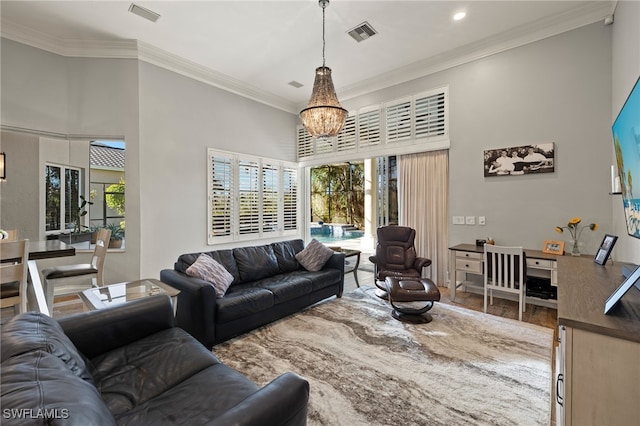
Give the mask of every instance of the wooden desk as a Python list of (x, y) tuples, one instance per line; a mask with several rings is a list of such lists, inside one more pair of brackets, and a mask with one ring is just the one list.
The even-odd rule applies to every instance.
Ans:
[(629, 290), (609, 315), (604, 314), (605, 301), (623, 280), (620, 264), (597, 265), (591, 258), (583, 257), (561, 256), (558, 261), (558, 273), (561, 284), (558, 288), (558, 327), (559, 344), (556, 350), (556, 361), (553, 385), (556, 389), (556, 425), (640, 425), (640, 405), (637, 400), (640, 393), (640, 291), (634, 288)]
[[(483, 292), (483, 285), (467, 280), (467, 274), (482, 276), (484, 269), (484, 247), (473, 244), (459, 244), (450, 248), (449, 275), (450, 279), (449, 283), (450, 295), (450, 300), (455, 300), (457, 287), (464, 287), (466, 291), (471, 291), (475, 293)], [(527, 276), (540, 278), (549, 279), (552, 286), (558, 287), (557, 260), (561, 256), (544, 253), (540, 250), (528, 249), (524, 249), (526, 256)], [(555, 300), (551, 299), (543, 299), (535, 297), (527, 296), (526, 301), (533, 304), (555, 308), (557, 304)], [(500, 295), (509, 298), (510, 294)], [(461, 274), (464, 278), (460, 280), (458, 279)]]
[(47, 305), (36, 261), (37, 260), (71, 256), (75, 256), (75, 249), (74, 247), (59, 240), (48, 240), (44, 241), (29, 241), (28, 279), (27, 290), (27, 305), (29, 310), (34, 311), (38, 311), (50, 316), (51, 314)]

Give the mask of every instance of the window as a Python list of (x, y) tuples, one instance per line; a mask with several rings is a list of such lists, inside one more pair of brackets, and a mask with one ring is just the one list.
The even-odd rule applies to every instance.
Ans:
[(60, 232), (73, 229), (74, 225), (78, 220), (78, 210), (80, 199), (81, 169), (51, 164), (45, 165), (45, 229), (47, 232), (54, 231)]
[(213, 244), (239, 240), (255, 239), (265, 237), (288, 235), (295, 235), (298, 230), (298, 177), (297, 164), (257, 158), (209, 149), (208, 154), (209, 195), (208, 206), (208, 243)]
[(367, 156), (375, 157), (437, 150), (449, 148), (448, 123), (448, 88), (447, 86), (425, 92), (359, 109), (348, 117), (341, 132), (333, 138), (312, 138), (301, 125), (297, 128), (298, 159), (303, 165), (320, 164), (328, 162), (357, 160)]

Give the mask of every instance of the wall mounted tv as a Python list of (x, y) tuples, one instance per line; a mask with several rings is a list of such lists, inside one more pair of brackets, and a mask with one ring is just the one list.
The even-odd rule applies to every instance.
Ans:
[(612, 126), (613, 139), (619, 177), (620, 177), (622, 197), (625, 217), (628, 234), (633, 237), (640, 238), (640, 77), (639, 77), (621, 110)]

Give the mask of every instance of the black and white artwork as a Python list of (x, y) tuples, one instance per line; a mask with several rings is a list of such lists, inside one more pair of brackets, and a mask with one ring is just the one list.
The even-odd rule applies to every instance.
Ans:
[(554, 143), (544, 143), (540, 144), (526, 145), (513, 147), (487, 150), (484, 151), (484, 177), (499, 176), (508, 176), (529, 174), (546, 173), (554, 172), (555, 148)]

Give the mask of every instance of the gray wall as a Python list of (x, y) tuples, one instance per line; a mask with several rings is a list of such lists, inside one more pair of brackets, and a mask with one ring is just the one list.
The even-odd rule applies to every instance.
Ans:
[[(612, 106), (610, 122), (614, 121), (634, 84), (640, 75), (640, 2), (634, 1), (619, 1), (617, 5), (613, 27), (612, 44)], [(620, 196), (613, 196), (611, 201), (613, 213), (613, 234), (618, 235), (619, 239), (614, 250), (618, 260), (640, 264), (640, 239), (633, 238), (628, 236), (624, 220), (624, 215)], [(615, 164), (615, 156), (611, 148), (612, 164)]]
[[(346, 108), (353, 109), (393, 99), (448, 84), (449, 92), (451, 149), (449, 153), (450, 181), (450, 215), (486, 216), (486, 225), (450, 225), (450, 244), (473, 243), (476, 238), (492, 237), (498, 244), (515, 245), (541, 249), (546, 239), (570, 239), (553, 231), (556, 226), (565, 224), (571, 217), (580, 216), (587, 223), (596, 222), (601, 225), (599, 231), (582, 233), (583, 252), (594, 253), (604, 234), (613, 232), (610, 202), (610, 161), (612, 144), (610, 135), (611, 27), (597, 23), (469, 63), (397, 86), (344, 102)], [(488, 149), (554, 141), (556, 145), (556, 172), (552, 174), (483, 178), (483, 150)]]
[[(159, 270), (172, 267), (179, 254), (188, 251), (206, 250), (206, 149), (210, 147), (295, 162), (295, 116), (145, 63), (130, 59), (105, 59), (65, 58), (2, 38), (1, 61), (2, 125), (72, 135), (125, 137), (126, 145), (126, 252), (109, 252), (105, 267), (105, 282), (116, 282), (147, 277), (159, 277)], [(3, 205), (15, 205), (14, 196), (0, 185), (0, 200)], [(39, 262), (39, 268), (73, 262), (67, 258)], [(79, 253), (75, 262), (85, 262), (91, 256), (87, 253)], [(35, 206), (38, 202), (36, 193), (28, 201)], [(13, 227), (4, 219), (1, 226)]]
[(140, 155), (142, 238), (143, 244), (141, 262), (142, 276), (157, 276), (162, 268), (171, 268), (179, 255), (188, 252), (207, 251), (212, 249), (207, 243), (207, 147), (295, 162), (295, 134), (296, 116), (232, 94), (146, 63), (140, 63)]

